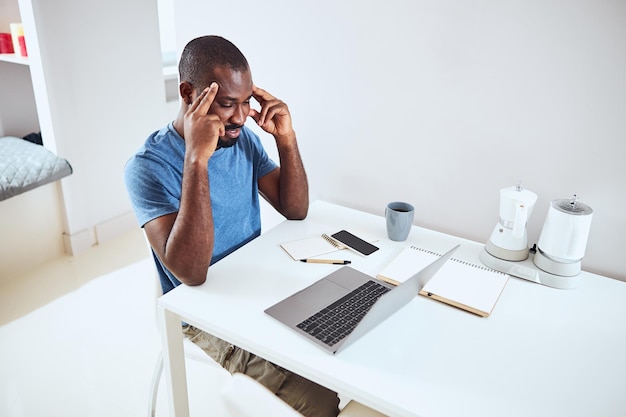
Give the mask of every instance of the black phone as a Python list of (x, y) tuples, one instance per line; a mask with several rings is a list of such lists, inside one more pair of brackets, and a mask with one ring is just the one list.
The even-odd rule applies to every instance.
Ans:
[(364, 240), (350, 233), (345, 230), (340, 231), (331, 235), (331, 237), (352, 249), (357, 252), (367, 256), (378, 250), (379, 248)]

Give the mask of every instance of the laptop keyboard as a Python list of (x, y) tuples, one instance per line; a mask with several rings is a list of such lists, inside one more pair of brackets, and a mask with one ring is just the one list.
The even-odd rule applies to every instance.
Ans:
[(299, 323), (297, 327), (308, 333), (329, 346), (332, 346), (350, 334), (362, 318), (376, 301), (384, 294), (391, 289), (374, 281), (370, 280), (319, 312)]

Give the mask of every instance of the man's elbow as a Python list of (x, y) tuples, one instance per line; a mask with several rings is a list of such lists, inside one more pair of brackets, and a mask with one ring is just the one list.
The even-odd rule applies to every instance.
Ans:
[(286, 219), (291, 220), (303, 220), (307, 217), (308, 213), (308, 204), (302, 207), (294, 209), (291, 210), (286, 213), (285, 214)]
[(286, 216), (287, 220), (304, 220), (306, 218), (307, 214), (305, 213), (302, 215), (296, 215)]
[(191, 286), (195, 286), (202, 285), (206, 280), (208, 270), (208, 266), (207, 268), (200, 268), (196, 270), (185, 271), (181, 271), (181, 274), (176, 274), (176, 278), (181, 282), (186, 285)]
[(195, 286), (202, 285), (206, 280), (206, 275), (202, 276), (196, 277), (189, 277), (182, 279), (180, 279), (180, 281), (189, 286)]

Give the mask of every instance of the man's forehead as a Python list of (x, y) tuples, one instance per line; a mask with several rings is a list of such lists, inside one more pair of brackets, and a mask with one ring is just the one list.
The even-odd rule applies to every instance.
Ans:
[(249, 71), (243, 71), (232, 70), (224, 72), (215, 72), (215, 80), (219, 86), (217, 96), (222, 97), (227, 97), (240, 98), (245, 95), (247, 98), (252, 95), (252, 91), (253, 85), (251, 76)]
[(241, 70), (226, 66), (217, 66), (212, 72), (215, 78), (221, 81), (228, 81), (242, 83), (252, 79), (250, 69)]

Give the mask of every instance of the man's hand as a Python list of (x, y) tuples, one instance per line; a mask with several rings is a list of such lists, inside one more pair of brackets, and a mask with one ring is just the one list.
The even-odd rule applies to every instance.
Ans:
[(218, 84), (214, 82), (208, 88), (204, 89), (196, 99), (191, 104), (185, 113), (184, 118), (184, 130), (187, 152), (192, 152), (194, 156), (209, 159), (216, 149), (219, 136), (225, 135), (225, 127), (217, 115), (207, 113), (217, 94), (218, 88)]
[(298, 149), (296, 135), (293, 129), (291, 115), (286, 104), (262, 89), (253, 86), (253, 96), (261, 106), (260, 112), (251, 108), (249, 114), (264, 131), (274, 136), (277, 145), (281, 166), (259, 179), (259, 192), (276, 210), (288, 219), (292, 220), (305, 218), (308, 211), (308, 183), (306, 175)]
[(293, 130), (291, 117), (287, 105), (264, 90), (253, 85), (253, 97), (258, 101), (261, 106), (260, 112), (251, 108), (249, 114), (263, 130), (272, 135), (277, 139), (295, 139), (295, 134)]

